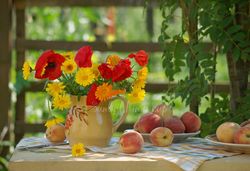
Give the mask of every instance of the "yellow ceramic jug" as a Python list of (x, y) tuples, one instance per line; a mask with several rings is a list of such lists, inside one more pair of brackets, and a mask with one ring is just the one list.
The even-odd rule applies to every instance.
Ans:
[[(105, 102), (100, 103), (98, 106), (86, 106), (86, 95), (79, 98), (76, 96), (71, 96), (72, 106), (68, 113), (65, 126), (66, 130), (66, 136), (71, 146), (77, 143), (82, 143), (86, 146), (100, 146), (102, 147), (107, 146), (112, 136), (112, 135), (125, 120), (128, 113), (128, 103), (126, 99), (122, 97), (118, 96), (111, 99)], [(109, 108), (111, 101), (118, 99), (123, 100), (124, 109), (124, 113), (117, 122), (113, 124)]]

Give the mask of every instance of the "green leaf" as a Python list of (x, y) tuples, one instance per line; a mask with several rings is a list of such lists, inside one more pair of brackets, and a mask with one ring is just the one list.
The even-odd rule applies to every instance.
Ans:
[(231, 35), (232, 34), (237, 32), (241, 30), (241, 26), (237, 25), (233, 25), (235, 26), (231, 26), (226, 32)]
[(235, 47), (233, 50), (232, 54), (234, 59), (237, 60), (240, 58), (241, 52), (239, 48)]
[(16, 81), (14, 85), (14, 88), (18, 95), (23, 89), (24, 89), (29, 87), (30, 85), (31, 84), (27, 81), (23, 79), (23, 76), (22, 71), (18, 71), (16, 77)]

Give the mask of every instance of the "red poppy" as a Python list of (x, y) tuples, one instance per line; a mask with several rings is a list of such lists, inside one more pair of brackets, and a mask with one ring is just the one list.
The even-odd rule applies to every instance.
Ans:
[(115, 82), (124, 80), (132, 75), (131, 63), (129, 59), (123, 59), (125, 60), (120, 60), (119, 62), (114, 68), (112, 74), (113, 72), (112, 77), (112, 81)]
[(98, 69), (101, 75), (104, 79), (111, 79), (112, 77), (112, 70), (108, 65), (107, 63), (102, 63), (99, 67), (98, 65)]
[(79, 68), (80, 67), (91, 67), (92, 65), (91, 59), (93, 52), (90, 46), (83, 46), (83, 47), (79, 49), (75, 57), (75, 61)]
[(96, 90), (98, 86), (97, 84), (92, 84), (92, 85), (87, 95), (87, 100), (86, 101), (87, 105), (94, 106), (98, 105), (100, 102), (96, 97), (95, 94)]
[(128, 58), (129, 57), (130, 58), (134, 58), (137, 63), (141, 66), (144, 66), (148, 64), (148, 54), (143, 50), (138, 51), (135, 55), (134, 53), (129, 54)]
[(58, 54), (51, 50), (47, 50), (41, 55), (37, 61), (35, 68), (35, 78), (40, 79), (48, 78), (50, 80), (54, 80), (60, 77), (62, 73), (61, 68), (62, 63), (66, 60), (65, 59), (62, 55)]

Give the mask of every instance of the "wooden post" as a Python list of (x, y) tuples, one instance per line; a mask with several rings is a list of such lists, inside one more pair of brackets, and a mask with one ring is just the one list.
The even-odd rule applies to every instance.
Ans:
[[(20, 123), (24, 123), (25, 119), (25, 93), (23, 90), (21, 93), (17, 95), (17, 100), (15, 105), (16, 115), (15, 120), (15, 124)], [(25, 9), (17, 9), (16, 12), (16, 38), (25, 38)], [(23, 50), (19, 50), (17, 46), (19, 45), (17, 43), (16, 45), (16, 62), (16, 71), (20, 71), (22, 70), (22, 66), (24, 62), (25, 58), (25, 51)], [(16, 130), (18, 129), (15, 125), (15, 144), (16, 143), (23, 137), (24, 133), (25, 132), (17, 132)]]
[[(0, 48), (0, 71), (1, 75), (0, 84), (0, 114), (1, 119), (0, 120), (0, 132), (2, 131), (4, 127), (9, 126), (9, 122), (10, 102), (10, 94), (11, 96), (10, 90), (8, 86), (10, 78), (11, 55), (11, 42), (12, 44), (11, 37), (11, 13), (12, 15), (11, 9), (12, 7), (11, 0), (3, 0), (1, 1), (0, 10), (0, 35), (1, 39)], [(9, 138), (8, 132), (6, 138), (4, 139)], [(8, 152), (4, 149), (4, 153)], [(0, 155), (4, 155), (6, 154), (2, 154)]]
[[(197, 33), (198, 27), (198, 18), (197, 11), (195, 12), (191, 12), (197, 10), (197, 0), (192, 0), (188, 3), (187, 4), (184, 0), (180, 0), (180, 5), (182, 9), (182, 14), (185, 26), (188, 33), (190, 43), (195, 44), (198, 42), (198, 31)], [(197, 115), (199, 112), (199, 103), (198, 97), (192, 94), (191, 95), (190, 110), (191, 111), (195, 112)], [(190, 69), (189, 73), (189, 77), (190, 79), (194, 79), (195, 77), (195, 70)], [(195, 61), (196, 56), (193, 54), (191, 58), (192, 58), (191, 61)], [(196, 64), (198, 63), (193, 63), (194, 66), (198, 65)], [(195, 14), (193, 17), (191, 13), (193, 13)]]
[(152, 41), (152, 39), (154, 35), (154, 12), (153, 8), (149, 6), (147, 9), (146, 21), (147, 31), (150, 38), (151, 43)]

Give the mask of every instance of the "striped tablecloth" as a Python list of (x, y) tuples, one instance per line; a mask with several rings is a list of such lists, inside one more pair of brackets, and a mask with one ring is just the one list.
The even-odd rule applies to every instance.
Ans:
[[(168, 147), (159, 147), (153, 146), (149, 143), (145, 143), (142, 151), (131, 156), (135, 156), (149, 158), (162, 160), (167, 160), (177, 165), (186, 171), (194, 171), (199, 168), (199, 167), (204, 161), (213, 159), (218, 158), (226, 157), (240, 154), (238, 153), (233, 153), (224, 151), (220, 146), (216, 146), (212, 144), (201, 138), (190, 138), (182, 143), (175, 143)], [(125, 155), (119, 150), (119, 145), (114, 143), (114, 145), (107, 147), (103, 148), (95, 147), (89, 147), (87, 148), (94, 152), (107, 153), (121, 155)]]
[[(177, 165), (181, 168), (186, 171), (193, 171), (197, 170), (204, 161), (213, 159), (218, 158), (227, 157), (240, 154), (238, 153), (233, 153), (224, 151), (221, 146), (217, 146), (208, 142), (204, 139), (200, 138), (190, 138), (181, 143), (175, 143), (170, 146), (166, 147), (159, 147), (153, 146), (149, 143), (145, 143), (141, 152), (134, 154), (125, 154), (120, 151), (118, 143), (118, 138), (112, 138), (110, 146), (102, 148), (98, 147), (86, 147), (93, 152), (100, 153), (113, 154), (121, 156), (134, 156), (138, 157), (145, 158), (160, 160), (166, 160), (173, 163)], [(39, 152), (45, 152), (50, 149), (56, 152), (57, 151), (63, 150), (64, 153), (71, 154), (71, 149), (69, 145), (53, 145), (44, 138), (39, 138), (34, 137), (30, 138), (25, 138), (17, 145), (17, 149), (28, 150)]]

